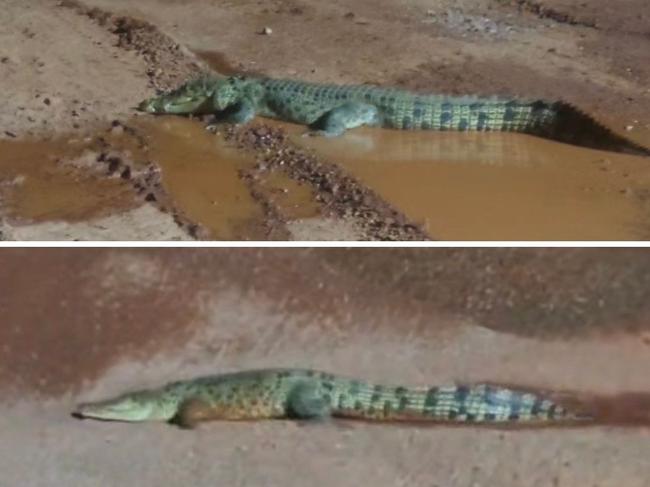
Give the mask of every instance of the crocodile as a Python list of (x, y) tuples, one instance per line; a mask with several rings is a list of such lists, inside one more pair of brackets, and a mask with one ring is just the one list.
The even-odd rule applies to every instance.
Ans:
[(239, 75), (227, 77), (202, 76), (188, 81), (171, 91), (142, 101), (137, 108), (142, 111), (154, 114), (217, 115), (225, 122), (244, 125), (257, 115), (310, 126), (310, 135), (339, 136), (349, 129), (364, 125), (395, 129), (415, 129), (445, 131), (496, 131), (525, 133), (592, 148), (646, 156), (650, 156), (650, 150), (615, 133), (567, 102), (499, 97), (457, 96), (420, 94), (397, 88), (385, 88), (369, 85), (343, 85), (314, 83), (288, 79), (277, 79), (261, 76)]
[(261, 369), (209, 376), (173, 382), (158, 388), (129, 392), (111, 399), (79, 405), (73, 414), (80, 418), (130, 422), (165, 421), (186, 428), (192, 428), (205, 421), (216, 420), (247, 420), (280, 419), (315, 420), (329, 418), (344, 418), (383, 421), (414, 421), (449, 422), (459, 424), (507, 424), (511, 423), (542, 424), (588, 420), (592, 417), (584, 412), (570, 411), (556, 402), (536, 393), (488, 384), (418, 387), (374, 385), (367, 382), (310, 369)]

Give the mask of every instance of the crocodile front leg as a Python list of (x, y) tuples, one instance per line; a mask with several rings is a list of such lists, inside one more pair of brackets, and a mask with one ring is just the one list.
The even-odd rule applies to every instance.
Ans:
[(253, 119), (256, 114), (256, 110), (254, 104), (247, 100), (242, 100), (234, 107), (234, 111), (225, 115), (225, 116), (223, 121), (227, 123), (239, 124), (243, 124), (247, 123)]
[(310, 419), (325, 419), (331, 415), (331, 409), (330, 402), (323, 397), (315, 383), (305, 382), (295, 386), (289, 395), (287, 403), (287, 412), (289, 417), (297, 419), (309, 420)]
[(206, 130), (213, 131), (217, 128), (219, 123), (243, 124), (247, 123), (255, 117), (256, 111), (254, 104), (247, 100), (242, 100), (231, 108), (226, 109), (225, 113), (217, 114), (218, 119), (217, 122), (206, 126)]

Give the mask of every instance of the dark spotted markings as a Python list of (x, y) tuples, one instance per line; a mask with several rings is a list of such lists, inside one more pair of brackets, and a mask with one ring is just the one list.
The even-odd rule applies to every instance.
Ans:
[(442, 112), (440, 116), (440, 121), (441, 129), (443, 130), (449, 127), (449, 125), (452, 119), (452, 113), (450, 112)]
[(405, 411), (408, 406), (410, 402), (409, 398), (405, 396), (404, 396), (400, 398), (398, 408), (401, 411)]
[(478, 117), (477, 126), (477, 130), (481, 131), (482, 130), (486, 130), (489, 119), (488, 113), (484, 112), (479, 112)]
[(457, 386), (454, 397), (454, 401), (458, 406), (458, 414), (466, 414), (467, 398), (470, 393), (469, 387), (465, 386)]
[(516, 114), (515, 110), (512, 108), (508, 107), (505, 111), (503, 117), (503, 121), (506, 122), (511, 122), (515, 120)]
[(438, 402), (438, 387), (433, 386), (427, 392), (426, 399), (425, 397), (424, 407), (425, 413), (434, 414), (434, 412)]
[(394, 392), (396, 397), (399, 399), (398, 408), (400, 411), (404, 411), (408, 406), (410, 401), (407, 395), (408, 391), (405, 387), (396, 387)]
[(542, 407), (543, 399), (539, 397), (537, 398), (536, 398), (531, 408), (530, 412), (532, 416), (537, 416), (541, 413)]
[(358, 395), (361, 391), (362, 386), (361, 382), (357, 381), (352, 381), (350, 385), (349, 392), (349, 394), (354, 396)]
[(522, 398), (520, 394), (513, 394), (508, 405), (509, 409), (509, 414), (508, 419), (516, 421), (520, 418), (520, 414), (522, 406)]
[(391, 401), (390, 400), (386, 400), (384, 403), (383, 408), (383, 412), (385, 416), (389, 416), (391, 413), (393, 409), (393, 405)]

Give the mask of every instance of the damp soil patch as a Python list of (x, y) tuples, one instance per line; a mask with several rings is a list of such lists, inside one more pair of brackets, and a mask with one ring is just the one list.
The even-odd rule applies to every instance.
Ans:
[(349, 174), (438, 238), (448, 240), (637, 240), (650, 238), (650, 210), (645, 197), (650, 187), (650, 164), (649, 159), (581, 148), (520, 134), (435, 133), (419, 131), (395, 131), (361, 128), (336, 138), (301, 137), (292, 134), (291, 140), (338, 164)]

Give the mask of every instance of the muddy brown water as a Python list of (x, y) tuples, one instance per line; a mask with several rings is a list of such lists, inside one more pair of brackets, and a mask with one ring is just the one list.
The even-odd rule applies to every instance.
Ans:
[[(129, 122), (137, 137), (130, 131), (108, 131), (97, 135), (105, 142), (103, 150), (118, 153), (127, 158), (137, 168), (147, 161), (155, 161), (161, 169), (161, 183), (178, 210), (192, 222), (200, 223), (208, 231), (210, 238), (224, 240), (265, 239), (264, 210), (240, 176), (239, 171), (251, 167), (254, 162), (253, 157), (229, 146), (222, 138), (206, 131), (201, 122), (180, 117), (165, 116), (161, 117), (139, 117)], [(55, 220), (76, 221), (118, 212), (139, 204), (131, 184), (118, 176), (106, 178), (106, 167), (96, 161), (100, 151), (96, 137), (81, 138), (63, 137), (51, 141), (27, 140), (0, 140), (0, 191), (8, 217), (17, 222)], [(257, 183), (259, 193), (279, 209), (283, 217), (290, 220), (318, 215), (311, 189), (281, 174), (270, 174)]]
[[(305, 127), (272, 121), (289, 131), (292, 141), (341, 166), (437, 238), (447, 240), (639, 240), (649, 238), (650, 204), (650, 163), (649, 159), (579, 148), (526, 135), (412, 132), (359, 128), (337, 138), (302, 137)], [(162, 185), (177, 208), (191, 221), (202, 224), (214, 240), (265, 239), (265, 214), (259, 196), (272, 204), (286, 220), (306, 218), (319, 214), (313, 189), (278, 173), (269, 173), (255, 183), (256, 199), (239, 172), (253, 166), (253, 156), (229, 146), (222, 136), (208, 133), (200, 122), (182, 117), (164, 116), (160, 117), (137, 117), (129, 122), (144, 143), (139, 145), (131, 132), (102, 134), (112, 150), (122, 150), (135, 161), (155, 161), (161, 169)], [(79, 220), (121, 210), (137, 205), (131, 185), (119, 178), (79, 169), (94, 159), (90, 139), (61, 138), (54, 141), (0, 141), (0, 188), (6, 210), (15, 219), (39, 220)]]
[(339, 164), (416, 222), (422, 223), (431, 235), (442, 240), (636, 240), (649, 238), (650, 212), (644, 199), (650, 186), (650, 159), (580, 148), (521, 134), (495, 134), (408, 132), (364, 128), (353, 130), (338, 138), (299, 137), (304, 130), (291, 126), (292, 140)]
[(108, 178), (97, 171), (81, 171), (74, 165), (82, 165), (86, 162), (95, 160), (97, 153), (90, 149), (87, 141), (76, 138), (63, 138), (54, 140), (44, 141), (34, 139), (16, 140), (0, 140), (0, 195), (6, 216), (12, 220), (26, 220), (36, 222), (51, 220), (79, 221), (134, 207), (138, 204), (135, 200), (130, 185), (118, 177)]
[(133, 124), (144, 136), (147, 142), (149, 158), (157, 162), (161, 169), (162, 184), (175, 204), (191, 221), (200, 223), (209, 230), (211, 237), (220, 240), (263, 238), (259, 225), (264, 219), (263, 209), (253, 198), (238, 174), (239, 170), (251, 165), (254, 161), (249, 157), (228, 146), (221, 138), (206, 131), (201, 123), (180, 117), (166, 116), (138, 120)]

